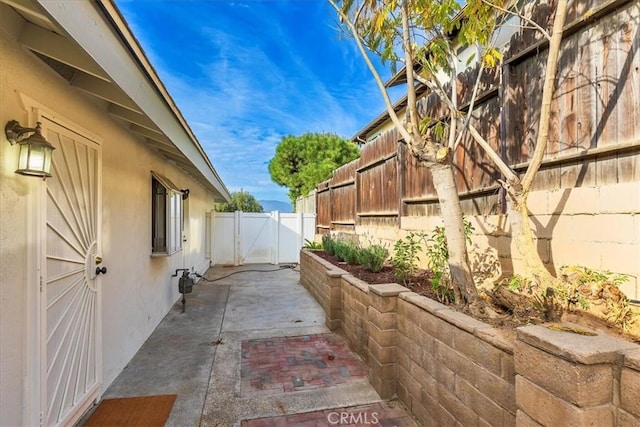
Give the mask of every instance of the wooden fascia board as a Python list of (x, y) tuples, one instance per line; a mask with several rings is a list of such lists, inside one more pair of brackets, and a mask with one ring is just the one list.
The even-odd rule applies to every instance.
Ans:
[[(109, 77), (140, 109), (172, 142), (193, 164), (223, 198), (229, 198), (229, 192), (195, 138), (181, 121), (181, 116), (170, 106), (162, 95), (162, 90), (151, 76), (155, 76), (155, 72), (145, 68), (145, 63), (128, 40), (123, 39), (122, 34), (129, 34), (128, 29), (122, 24), (116, 25), (121, 19), (110, 2), (71, 2), (63, 0), (37, 0), (41, 7), (47, 11), (56, 23), (66, 31), (93, 59), (106, 73)], [(111, 23), (103, 14), (108, 12)]]
[(98, 78), (108, 82), (108, 76), (80, 48), (64, 37), (30, 23), (26, 23), (23, 28), (18, 40), (20, 44), (29, 49), (54, 59), (59, 62), (63, 63)]

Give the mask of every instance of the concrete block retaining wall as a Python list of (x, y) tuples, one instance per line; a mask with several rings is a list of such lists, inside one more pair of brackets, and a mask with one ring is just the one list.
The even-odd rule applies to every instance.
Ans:
[[(383, 399), (398, 397), (422, 425), (556, 426), (617, 426), (640, 425), (640, 345), (598, 333), (593, 336), (536, 326), (520, 327), (516, 333), (497, 329), (427, 298), (420, 296), (397, 284), (368, 285), (306, 250), (301, 251), (301, 282), (325, 309), (328, 328), (342, 331), (352, 348), (368, 363), (370, 382)], [(585, 330), (574, 325), (572, 329)]]

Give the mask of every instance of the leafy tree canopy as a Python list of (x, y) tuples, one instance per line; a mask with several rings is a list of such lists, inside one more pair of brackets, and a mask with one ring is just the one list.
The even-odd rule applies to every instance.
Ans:
[(215, 210), (219, 212), (233, 212), (237, 211), (250, 212), (263, 212), (263, 208), (254, 196), (246, 191), (241, 190), (236, 192), (231, 192), (231, 203), (217, 203), (215, 206)]
[(288, 196), (294, 205), (298, 196), (305, 195), (315, 188), (318, 184), (330, 178), (333, 170), (357, 158), (360, 153), (356, 144), (349, 140), (330, 133), (307, 133), (300, 136), (287, 136), (283, 138), (276, 148), (276, 152), (269, 164), (269, 170), (272, 180), (278, 184), (289, 188)]

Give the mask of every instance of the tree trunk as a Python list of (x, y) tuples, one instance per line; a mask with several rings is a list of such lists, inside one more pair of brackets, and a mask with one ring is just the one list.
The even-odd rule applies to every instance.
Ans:
[(526, 172), (522, 180), (512, 179), (505, 185), (508, 197), (509, 220), (512, 228), (512, 235), (515, 240), (516, 246), (522, 257), (526, 270), (526, 274), (532, 277), (536, 286), (541, 292), (556, 281), (545, 267), (536, 248), (527, 206), (528, 195), (536, 175), (542, 163), (548, 141), (551, 115), (551, 106), (555, 88), (558, 61), (566, 16), (568, 0), (558, 0), (549, 46), (542, 91), (542, 100), (540, 110), (540, 118), (535, 149)]
[(512, 236), (525, 268), (526, 275), (531, 277), (542, 291), (544, 285), (551, 285), (554, 279), (551, 274), (544, 265), (536, 245), (534, 237), (535, 233), (531, 229), (532, 225), (529, 217), (529, 213), (526, 202), (527, 198), (521, 189), (512, 187), (507, 188), (509, 202), (507, 204), (507, 212), (511, 228)]
[(456, 303), (462, 305), (474, 304), (478, 298), (478, 293), (473, 280), (467, 252), (462, 211), (456, 186), (453, 168), (449, 160), (441, 163), (431, 164), (429, 167), (440, 204), (441, 213), (444, 223), (445, 235), (448, 251), (452, 285)]

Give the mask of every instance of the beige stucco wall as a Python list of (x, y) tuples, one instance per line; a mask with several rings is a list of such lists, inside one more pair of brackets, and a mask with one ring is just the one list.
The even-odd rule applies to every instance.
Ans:
[[(109, 273), (102, 277), (103, 301), (103, 384), (105, 389), (115, 378), (179, 297), (176, 278), (169, 277), (176, 268), (196, 268), (201, 274), (207, 267), (205, 241), (206, 213), (213, 208), (213, 195), (192, 178), (164, 160), (131, 135), (103, 110), (101, 103), (81, 94), (34, 56), (27, 53), (0, 31), (0, 126), (13, 119), (24, 125), (34, 126), (20, 101), (23, 93), (68, 122), (76, 124), (102, 140), (102, 254)], [(28, 414), (33, 413), (31, 396), (36, 395), (37, 380), (27, 385), (24, 379), (37, 377), (29, 363), (37, 337), (27, 335), (37, 318), (34, 306), (38, 274), (33, 265), (37, 251), (35, 221), (41, 214), (42, 200), (38, 194), (44, 185), (41, 180), (15, 175), (18, 148), (10, 146), (2, 132), (0, 139), (0, 379), (0, 425), (28, 425)], [(151, 170), (161, 173), (181, 188), (189, 188), (186, 250), (169, 257), (150, 258), (151, 236)]]
[[(555, 271), (564, 265), (580, 265), (595, 269), (628, 275), (629, 281), (621, 287), (631, 299), (640, 299), (640, 183), (620, 183), (612, 185), (533, 192), (529, 198), (529, 206), (538, 240), (538, 248), (542, 258), (550, 270)], [(472, 263), (481, 281), (488, 278), (522, 271), (522, 262), (513, 243), (508, 218), (502, 215), (469, 217), (475, 229), (472, 239)], [(442, 224), (439, 217), (402, 217), (402, 229), (393, 227), (375, 228), (360, 226), (356, 227), (356, 232), (361, 235), (370, 235), (374, 242), (378, 239), (391, 247), (396, 240), (405, 237), (409, 231), (420, 230), (430, 235), (435, 227)], [(422, 266), (427, 266), (423, 259)]]

